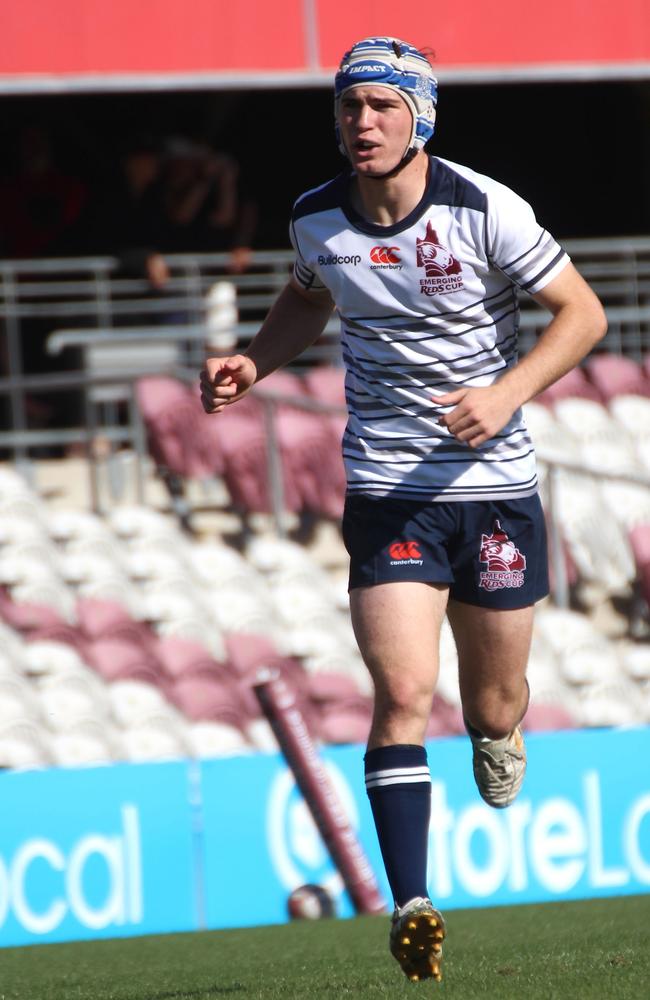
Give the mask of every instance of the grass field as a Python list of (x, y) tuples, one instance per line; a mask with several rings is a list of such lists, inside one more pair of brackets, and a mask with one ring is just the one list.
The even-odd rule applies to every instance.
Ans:
[(650, 895), (607, 900), (449, 912), (443, 983), (410, 984), (387, 951), (387, 919), (375, 917), (300, 923), (273, 927), (7, 949), (0, 951), (0, 1000), (241, 1000), (323, 1000), (430, 997), (493, 1000), (640, 1000), (650, 996)]

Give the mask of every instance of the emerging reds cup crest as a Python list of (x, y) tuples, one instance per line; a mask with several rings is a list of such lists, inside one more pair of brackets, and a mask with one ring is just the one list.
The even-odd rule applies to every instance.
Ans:
[(487, 564), (487, 569), (481, 572), (479, 576), (479, 587), (491, 591), (506, 588), (518, 588), (524, 585), (524, 572), (526, 568), (526, 558), (509, 539), (507, 535), (501, 528), (499, 520), (495, 520), (491, 535), (482, 534), (479, 558), (480, 562)]
[(460, 290), (464, 287), (460, 263), (447, 248), (440, 243), (437, 234), (429, 220), (427, 224), (426, 234), (424, 238), (416, 238), (417, 267), (424, 267), (426, 277), (420, 279), (421, 292), (428, 296), (448, 293)]

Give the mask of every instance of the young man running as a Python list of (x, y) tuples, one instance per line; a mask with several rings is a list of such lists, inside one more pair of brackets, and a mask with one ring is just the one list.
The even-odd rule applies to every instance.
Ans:
[[(290, 226), (296, 257), (294, 273), (245, 355), (209, 359), (201, 378), (204, 410), (215, 414), (243, 396), (253, 384), (296, 357), (319, 338), (334, 307), (340, 316), (349, 418), (342, 444), (348, 483), (342, 533), (351, 558), (350, 603), (355, 634), (375, 687), (374, 716), (365, 757), (366, 784), (394, 904), (390, 949), (410, 980), (439, 979), (444, 922), (428, 897), (426, 879), (431, 784), (424, 741), (438, 674), (440, 625), (447, 614), (458, 647), (460, 691), (479, 793), (494, 808), (509, 806), (521, 787), (527, 762), (520, 725), (528, 704), (526, 673), (535, 602), (548, 593), (545, 528), (539, 499), (533, 449), (520, 406), (574, 367), (606, 332), (603, 308), (552, 236), (539, 226), (529, 205), (506, 187), (465, 167), (426, 154), (423, 148), (434, 132), (438, 86), (427, 58), (409, 43), (385, 37), (363, 39), (346, 52), (334, 81), (337, 141), (351, 169), (297, 200)], [(552, 316), (536, 345), (521, 361), (517, 357), (518, 288), (529, 292)]]

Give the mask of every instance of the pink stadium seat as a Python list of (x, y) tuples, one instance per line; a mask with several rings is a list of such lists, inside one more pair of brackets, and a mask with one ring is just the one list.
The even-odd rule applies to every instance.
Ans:
[(269, 393), (275, 395), (301, 397), (307, 395), (307, 389), (301, 377), (285, 369), (274, 372), (265, 378), (260, 384), (260, 388), (265, 393)]
[(117, 638), (105, 638), (88, 642), (86, 658), (89, 664), (108, 682), (129, 679), (138, 679), (163, 688), (160, 665), (141, 645)]
[(335, 709), (321, 716), (316, 723), (312, 725), (312, 731), (317, 738), (328, 744), (366, 744), (372, 719), (371, 713), (343, 707)]
[(195, 721), (217, 721), (240, 728), (245, 724), (245, 712), (240, 701), (232, 687), (216, 679), (205, 676), (180, 677), (173, 685), (170, 697), (186, 716)]
[(30, 641), (44, 641), (62, 643), (71, 646), (85, 661), (87, 653), (87, 641), (80, 629), (67, 623), (51, 625), (46, 625), (30, 630), (25, 637)]
[(531, 703), (526, 714), (523, 725), (525, 730), (531, 732), (540, 731), (554, 731), (577, 728), (578, 724), (571, 714), (560, 705), (548, 705)]
[(13, 601), (6, 587), (0, 587), (0, 618), (19, 632), (28, 633), (36, 629), (59, 626), (64, 626), (68, 624), (56, 609), (48, 605), (44, 605), (28, 603), (18, 603)]
[(260, 668), (277, 666), (283, 658), (273, 643), (267, 636), (256, 634), (230, 632), (224, 636), (228, 660), (236, 674), (240, 677), (249, 677)]
[(650, 396), (650, 380), (643, 371), (643, 366), (626, 356), (607, 353), (602, 353), (593, 356), (586, 363), (586, 369), (590, 379), (606, 402), (618, 395), (635, 395)]
[(432, 711), (427, 725), (426, 738), (430, 739), (443, 738), (466, 733), (461, 710), (456, 706), (452, 705), (437, 693), (433, 700)]
[[(220, 437), (220, 447), (223, 459), (223, 478), (234, 505), (243, 510), (268, 513), (273, 511), (268, 476), (268, 462), (266, 434), (261, 403), (248, 397), (231, 407), (226, 408), (215, 421)], [(300, 496), (292, 478), (291, 469), (282, 454), (284, 504), (285, 510), (296, 511), (300, 509)]]
[(320, 671), (307, 677), (306, 687), (309, 698), (317, 704), (324, 704), (334, 702), (348, 702), (357, 700), (363, 697), (353, 679), (348, 675), (332, 672)]
[(176, 379), (150, 376), (139, 380), (136, 385), (136, 399), (148, 433), (151, 453), (158, 464), (166, 467), (176, 474), (190, 478), (205, 478), (222, 472), (223, 460), (219, 446), (220, 438), (215, 421), (201, 409), (197, 388), (190, 389)]
[(289, 408), (282, 408), (277, 419), (277, 434), (283, 461), (283, 469), (288, 467), (290, 479), (296, 486), (298, 510), (309, 510), (329, 517), (337, 517), (342, 513), (345, 490), (345, 479), (339, 441), (337, 441), (328, 424), (321, 416)]
[(177, 636), (166, 636), (156, 640), (155, 650), (157, 658), (169, 678), (175, 680), (185, 676), (203, 674), (217, 679), (222, 678), (227, 669), (226, 665), (216, 660), (206, 649), (202, 644), (196, 641)]
[(305, 375), (304, 380), (309, 395), (321, 402), (337, 406), (345, 406), (345, 373), (342, 367), (322, 365), (309, 370)]
[(534, 400), (549, 406), (561, 399), (572, 397), (578, 397), (591, 399), (597, 402), (602, 402), (602, 396), (596, 387), (590, 382), (582, 368), (575, 368), (537, 396)]

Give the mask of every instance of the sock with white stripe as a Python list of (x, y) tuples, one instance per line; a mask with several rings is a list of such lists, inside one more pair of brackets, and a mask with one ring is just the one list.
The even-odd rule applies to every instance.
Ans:
[(401, 744), (368, 750), (364, 758), (366, 787), (372, 810), (387, 877), (397, 906), (401, 906), (415, 897), (427, 897), (427, 856), (431, 793), (431, 782), (425, 747), (417, 745)]

